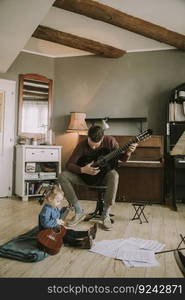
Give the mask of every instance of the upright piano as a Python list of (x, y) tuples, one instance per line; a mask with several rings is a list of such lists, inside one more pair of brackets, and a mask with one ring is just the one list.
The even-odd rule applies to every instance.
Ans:
[[(119, 174), (119, 183), (117, 195), (117, 201), (128, 201), (133, 202), (146, 201), (150, 203), (159, 203), (164, 204), (165, 200), (164, 193), (164, 140), (162, 136), (153, 135), (148, 139), (139, 143), (138, 146), (128, 162), (119, 162), (118, 172)], [(115, 136), (120, 146), (128, 142), (128, 140), (132, 138), (132, 136)]]

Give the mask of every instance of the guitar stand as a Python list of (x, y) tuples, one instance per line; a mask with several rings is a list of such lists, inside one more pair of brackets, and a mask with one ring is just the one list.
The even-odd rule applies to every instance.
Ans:
[(145, 222), (143, 222), (141, 217), (143, 217), (146, 224), (147, 222), (148, 224), (148, 221), (144, 213), (144, 209), (146, 205), (146, 203), (141, 203), (142, 202), (138, 203), (133, 203), (132, 205), (134, 208), (135, 212), (134, 217), (130, 220), (134, 221), (132, 220), (139, 220), (141, 225), (143, 223)]
[(178, 248), (163, 251), (157, 252), (154, 254), (162, 254), (163, 253), (172, 252), (176, 251), (185, 250), (185, 248), (180, 248), (181, 244), (184, 243), (185, 245), (185, 236), (182, 236), (182, 234), (180, 234), (181, 241), (180, 242), (177, 247)]

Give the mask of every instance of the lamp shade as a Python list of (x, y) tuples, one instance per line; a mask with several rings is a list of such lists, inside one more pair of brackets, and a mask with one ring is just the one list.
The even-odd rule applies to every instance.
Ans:
[(68, 127), (67, 132), (84, 132), (88, 130), (88, 128), (85, 120), (86, 116), (86, 114), (82, 112), (71, 112), (70, 121)]

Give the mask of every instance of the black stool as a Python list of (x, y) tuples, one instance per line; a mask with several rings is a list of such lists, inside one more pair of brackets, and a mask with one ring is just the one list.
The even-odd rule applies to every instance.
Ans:
[(147, 204), (148, 203), (141, 202), (137, 202), (139, 203), (132, 203), (132, 205), (134, 208), (135, 212), (134, 217), (130, 220), (140, 220), (140, 224), (144, 223), (143, 222), (141, 217), (143, 217), (146, 224), (147, 222), (148, 224), (148, 221), (144, 213), (144, 209)]
[[(102, 215), (104, 204), (104, 198), (105, 192), (107, 187), (105, 186), (87, 186), (89, 190), (94, 191), (96, 191), (98, 194), (98, 199), (96, 205), (95, 211), (89, 214), (85, 217), (84, 221), (88, 221), (93, 218), (98, 219), (100, 219)], [(114, 222), (111, 218), (111, 222), (113, 223)], [(111, 213), (110, 216), (113, 216)]]

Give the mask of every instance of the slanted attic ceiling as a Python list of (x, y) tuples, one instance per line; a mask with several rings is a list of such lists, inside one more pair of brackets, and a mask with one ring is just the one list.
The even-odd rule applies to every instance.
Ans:
[[(108, 23), (77, 13), (54, 6), (55, 0), (4, 0), (0, 2), (0, 32), (1, 36), (0, 51), (0, 72), (6, 72), (17, 56), (22, 51), (33, 53), (50, 57), (60, 57), (84, 55), (94, 55), (89, 47), (90, 51), (85, 51), (83, 47), (78, 49), (46, 40), (36, 38), (32, 36), (39, 25), (59, 31), (82, 38), (78, 43), (82, 45), (87, 39), (95, 43), (95, 48), (101, 44), (113, 47), (127, 52), (146, 51), (173, 49), (175, 47), (169, 44), (160, 42), (137, 33), (132, 32)], [(132, 16), (160, 26), (185, 36), (185, 0), (98, 0), (93, 3), (97, 2), (114, 8)], [(87, 0), (67, 0), (78, 5), (83, 2), (87, 4)], [(184, 43), (183, 36), (177, 36), (177, 43), (182, 37), (182, 43)], [(66, 2), (66, 0), (58, 0), (55, 2)], [(97, 53), (101, 51), (98, 48)]]

